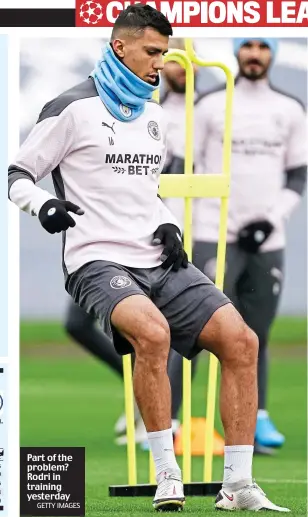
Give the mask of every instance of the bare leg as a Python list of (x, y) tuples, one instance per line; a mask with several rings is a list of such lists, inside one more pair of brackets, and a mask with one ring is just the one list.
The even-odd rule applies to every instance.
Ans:
[(124, 299), (114, 309), (111, 318), (111, 322), (117, 329), (133, 346), (135, 351), (134, 381), (134, 392), (136, 400), (148, 432), (152, 432), (171, 428), (171, 396), (170, 385), (167, 373), (167, 363), (170, 346), (170, 335), (168, 323), (164, 317), (149, 299), (144, 296), (135, 295)]
[(199, 337), (198, 343), (200, 347), (208, 350), (216, 355), (221, 364), (221, 381), (220, 404), (221, 417), (224, 428), (226, 445), (253, 445), (255, 432), (257, 408), (257, 371), (258, 341), (256, 336), (249, 328), (236, 310), (231, 304), (227, 304), (216, 311), (212, 317), (203, 329)]
[(158, 485), (154, 499), (153, 504), (156, 509), (175, 510), (182, 508), (185, 500), (181, 478), (181, 473), (175, 457), (171, 425), (171, 393), (169, 379), (167, 373), (167, 363), (170, 346), (170, 333), (168, 324), (164, 317), (149, 299), (141, 295), (135, 295), (122, 300), (115, 308), (111, 317), (112, 323), (123, 336), (133, 345), (135, 352), (134, 376), (133, 380), (135, 398), (144, 421), (148, 434), (148, 438), (156, 469), (156, 478)]

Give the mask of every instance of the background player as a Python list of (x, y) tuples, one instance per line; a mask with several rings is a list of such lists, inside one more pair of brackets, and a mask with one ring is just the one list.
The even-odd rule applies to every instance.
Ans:
[[(268, 372), (268, 335), (277, 310), (282, 288), (285, 239), (285, 223), (303, 195), (306, 181), (306, 139), (304, 110), (298, 101), (272, 87), (269, 81), (268, 72), (277, 52), (277, 39), (260, 40), (234, 40), (234, 50), (239, 66), (239, 74), (236, 83), (233, 116), (233, 135), (232, 184), (230, 201), (226, 272), (224, 290), (234, 302), (247, 322), (259, 336), (258, 377), (258, 414), (256, 432), (255, 453), (269, 454), (272, 447), (280, 447), (284, 442), (284, 436), (278, 432), (270, 418), (267, 410)], [(219, 171), (221, 166), (222, 146), (222, 126), (225, 91), (223, 86), (214, 91), (198, 97), (195, 107), (196, 124), (195, 137), (199, 151), (196, 166), (197, 173)], [(185, 95), (185, 70), (175, 62), (166, 64), (164, 74), (168, 87), (162, 102), (169, 119), (168, 144), (169, 151), (164, 173), (184, 173)], [(194, 237), (195, 241), (193, 263), (213, 280), (215, 279), (219, 213), (219, 199), (204, 199), (194, 201)], [(175, 420), (180, 404), (182, 374), (181, 376), (182, 359), (172, 351), (171, 383), (178, 379), (173, 416)], [(183, 220), (183, 200), (170, 199), (165, 202), (179, 220)], [(184, 41), (177, 43), (178, 48), (184, 48)], [(193, 373), (196, 365), (194, 360)]]
[[(285, 224), (300, 201), (305, 189), (307, 170), (307, 148), (306, 119), (304, 109), (300, 102), (284, 92), (274, 89), (269, 80), (269, 71), (277, 52), (277, 39), (235, 39), (234, 52), (238, 60), (239, 74), (236, 81), (232, 123), (233, 127), (231, 185), (228, 221), (227, 252), (224, 291), (234, 302), (246, 322), (256, 333), (259, 339), (258, 378), (258, 411), (255, 441), (261, 446), (280, 447), (286, 439), (275, 427), (267, 411), (268, 372), (269, 367), (268, 348), (269, 331), (276, 314), (281, 293), (284, 274)], [(196, 106), (196, 133), (198, 152), (195, 164), (197, 174), (220, 171), (222, 151), (222, 126), (225, 89), (221, 88), (198, 99)], [(193, 261), (196, 266), (211, 278), (215, 277), (219, 213), (220, 202), (216, 199), (197, 199), (194, 206), (194, 245)]]

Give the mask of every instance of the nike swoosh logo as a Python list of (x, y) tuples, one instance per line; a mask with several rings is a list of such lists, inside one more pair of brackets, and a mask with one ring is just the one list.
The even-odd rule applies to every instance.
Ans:
[(226, 496), (228, 500), (233, 501), (234, 499), (233, 493), (231, 496), (230, 496), (224, 492), (222, 493)]

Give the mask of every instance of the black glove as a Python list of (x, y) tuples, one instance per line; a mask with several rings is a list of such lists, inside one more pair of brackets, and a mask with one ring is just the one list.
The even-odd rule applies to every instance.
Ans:
[(69, 201), (64, 201), (56, 199), (50, 199), (42, 205), (38, 215), (41, 224), (46, 231), (52, 234), (67, 230), (70, 227), (74, 227), (76, 223), (73, 218), (69, 215), (69, 211), (74, 213), (78, 215), (83, 215), (84, 211), (78, 206)]
[(188, 266), (188, 258), (186, 253), (184, 249), (179, 229), (175, 225), (168, 223), (159, 226), (157, 230), (155, 231), (153, 239), (153, 244), (156, 245), (163, 244), (164, 248), (161, 256), (162, 264), (162, 268), (166, 269), (173, 265), (172, 270), (177, 271), (182, 267), (187, 268)]
[(272, 232), (273, 226), (269, 221), (265, 220), (260, 220), (249, 224), (242, 228), (239, 233), (238, 240), (238, 246), (245, 251), (249, 253), (256, 253), (261, 245), (264, 243)]

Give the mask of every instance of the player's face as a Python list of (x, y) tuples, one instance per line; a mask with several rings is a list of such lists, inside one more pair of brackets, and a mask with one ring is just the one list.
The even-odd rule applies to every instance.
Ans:
[(269, 48), (266, 44), (261, 41), (252, 40), (249, 41), (240, 48), (238, 56), (238, 60), (240, 72), (240, 74), (248, 79), (253, 80), (257, 80), (266, 77), (271, 61), (272, 56)]
[(142, 32), (133, 37), (127, 37), (120, 40), (114, 40), (113, 45), (114, 49), (121, 59), (124, 64), (135, 74), (141, 79), (150, 84), (154, 84), (157, 82), (159, 73), (164, 67), (163, 56), (168, 52), (168, 42), (169, 38), (150, 28), (147, 28)]
[[(174, 61), (170, 61), (165, 64), (164, 71), (164, 77), (168, 85), (171, 90), (177, 93), (185, 93), (186, 85), (186, 74), (185, 69), (181, 65)], [(193, 64), (194, 73), (196, 74), (197, 68), (195, 64)]]

